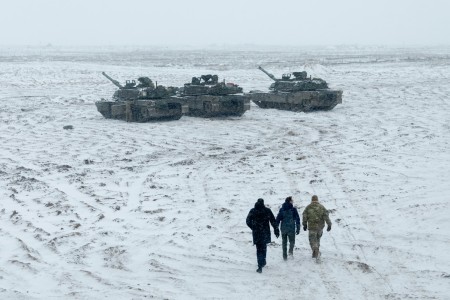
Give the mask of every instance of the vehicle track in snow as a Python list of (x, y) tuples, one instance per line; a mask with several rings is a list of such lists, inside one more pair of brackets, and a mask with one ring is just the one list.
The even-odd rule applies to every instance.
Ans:
[[(338, 241), (330, 234), (336, 249), (341, 252), (341, 259), (346, 261), (352, 264), (344, 266), (350, 274), (354, 273), (353, 259), (345, 256), (343, 251), (339, 250), (342, 246), (349, 247), (341, 241), (351, 241), (353, 244), (352, 249), (356, 254), (355, 261), (369, 267), (365, 273), (366, 278), (371, 273), (375, 274), (374, 282), (378, 281), (385, 288), (380, 291), (368, 289), (365, 283), (361, 286), (364, 298), (369, 299), (373, 297), (373, 292), (377, 293), (381, 297), (388, 297), (397, 293), (391, 281), (391, 274), (401, 274), (406, 268), (397, 255), (397, 251), (389, 251), (388, 259), (391, 263), (391, 269), (389, 272), (378, 270), (376, 266), (376, 262), (372, 262), (366, 252), (371, 251), (376, 247), (378, 249), (386, 247), (384, 239), (380, 239), (381, 235), (367, 229), (373, 226), (366, 223), (370, 218), (367, 212), (359, 208), (358, 200), (355, 202), (352, 190), (348, 185), (343, 177), (341, 172), (330, 161), (332, 154), (326, 154), (320, 146), (315, 141), (310, 145), (314, 150), (314, 156), (309, 157), (314, 160), (313, 165), (318, 170), (322, 177), (333, 178), (337, 180), (334, 182), (329, 180), (325, 181), (320, 180), (313, 182), (317, 190), (325, 194), (323, 197), (326, 201), (331, 200), (334, 204), (336, 211), (332, 213), (333, 218), (339, 219), (339, 223), (334, 222), (334, 232), (337, 224), (340, 229), (344, 229), (345, 237)], [(416, 288), (420, 286), (414, 279), (410, 283), (411, 287)], [(351, 223), (345, 221), (351, 216)], [(358, 280), (358, 274), (354, 274), (355, 280)], [(341, 214), (342, 210), (346, 211), (346, 215)], [(378, 171), (387, 171), (377, 167)], [(410, 297), (407, 293), (403, 295)], [(373, 171), (370, 168), (368, 172)]]

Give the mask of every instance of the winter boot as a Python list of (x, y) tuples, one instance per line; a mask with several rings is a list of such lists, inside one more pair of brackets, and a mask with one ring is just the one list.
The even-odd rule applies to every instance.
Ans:
[(288, 252), (291, 257), (293, 254), (294, 248), (294, 246), (295, 248), (294, 243), (290, 243), (289, 245), (289, 249)]
[(312, 258), (317, 258), (318, 256), (318, 251), (319, 253), (318, 249), (313, 249)]
[(262, 273), (262, 267), (258, 267), (258, 270), (257, 268), (256, 272), (261, 273)]

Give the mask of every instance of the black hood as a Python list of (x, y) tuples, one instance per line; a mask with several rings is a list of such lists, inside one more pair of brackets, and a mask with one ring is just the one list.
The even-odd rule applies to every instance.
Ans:
[(284, 204), (283, 202), (282, 209), (283, 210), (288, 210), (293, 208), (293, 204), (289, 202), (285, 202)]
[(255, 204), (255, 209), (260, 210), (264, 208), (265, 208), (264, 201), (261, 197)]

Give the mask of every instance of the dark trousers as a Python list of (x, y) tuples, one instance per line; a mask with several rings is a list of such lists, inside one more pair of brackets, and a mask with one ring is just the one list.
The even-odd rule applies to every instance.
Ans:
[(289, 254), (293, 254), (293, 250), (295, 245), (295, 233), (282, 233), (282, 243), (283, 257), (286, 258), (287, 256), (287, 243), (289, 239)]
[(266, 264), (267, 245), (266, 243), (265, 243), (259, 243), (261, 244), (256, 244), (257, 256), (258, 267), (264, 267)]

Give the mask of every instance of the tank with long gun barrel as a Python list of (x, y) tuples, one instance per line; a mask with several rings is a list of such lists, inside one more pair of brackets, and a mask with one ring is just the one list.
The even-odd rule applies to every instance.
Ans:
[(270, 85), (268, 93), (257, 91), (250, 92), (251, 100), (261, 108), (273, 108), (285, 110), (298, 111), (330, 110), (338, 104), (342, 103), (342, 91), (329, 89), (326, 81), (320, 78), (312, 78), (307, 76), (307, 72), (303, 71), (299, 72), (292, 72), (292, 74), (283, 74), (281, 79), (276, 78), (275, 76), (268, 72), (260, 66), (257, 67), (275, 82)]
[(139, 85), (136, 85), (136, 80), (127, 80), (125, 86), (121, 85), (118, 81), (113, 79), (104, 72), (101, 73), (119, 89), (115, 91), (111, 100), (107, 100), (103, 99), (95, 103), (98, 110), (105, 118), (124, 120), (131, 122), (148, 122), (168, 120), (176, 120), (181, 118), (182, 114), (188, 112), (189, 107), (180, 100), (174, 97), (178, 88), (172, 87), (165, 87), (161, 85), (154, 85), (151, 79), (147, 77), (138, 77)]

